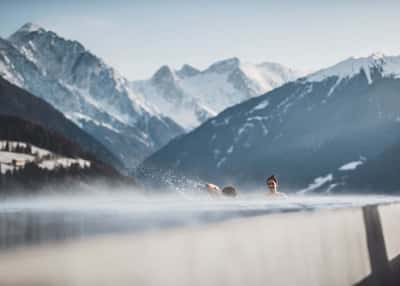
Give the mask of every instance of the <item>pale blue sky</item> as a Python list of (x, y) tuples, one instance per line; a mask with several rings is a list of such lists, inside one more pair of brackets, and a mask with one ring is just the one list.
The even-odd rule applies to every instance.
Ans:
[(130, 79), (140, 79), (149, 77), (164, 63), (178, 69), (184, 62), (203, 69), (214, 61), (235, 56), (249, 62), (276, 61), (295, 68), (313, 70), (327, 66), (350, 56), (367, 55), (376, 51), (392, 54), (400, 54), (400, 38), (399, 34), (400, 20), (400, 1), (392, 0), (337, 0), (326, 1), (322, 0), (238, 1), (233, 0), (219, 1), (151, 1), (90, 1), (0, 0), (0, 37), (6, 37), (26, 22), (31, 21), (50, 29), (67, 38), (78, 40), (90, 50), (102, 58)]

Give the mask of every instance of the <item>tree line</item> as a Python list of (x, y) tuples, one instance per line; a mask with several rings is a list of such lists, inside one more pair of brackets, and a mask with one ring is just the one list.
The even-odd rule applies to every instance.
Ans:
[(7, 140), (5, 145), (0, 147), (0, 151), (10, 152), (28, 154), (33, 154), (32, 151), (32, 146), (29, 144), (19, 144), (21, 143), (12, 144), (8, 141)]
[(38, 191), (44, 187), (51, 184), (68, 186), (78, 182), (87, 182), (94, 179), (100, 179), (115, 183), (132, 184), (134, 179), (120, 174), (113, 168), (99, 161), (90, 154), (83, 151), (79, 146), (63, 136), (52, 131), (50, 131), (35, 123), (12, 116), (8, 116), (0, 115), (0, 140), (22, 142), (27, 144), (12, 144), (9, 142), (2, 146), (2, 151), (6, 151), (18, 153), (32, 154), (33, 145), (49, 151), (58, 156), (73, 158), (81, 158), (91, 162), (90, 166), (82, 168), (77, 162), (68, 166), (57, 166), (52, 170), (41, 168), (38, 164), (38, 160), (45, 159), (46, 155), (40, 158), (36, 156), (35, 160), (31, 162), (25, 162), (19, 167), (16, 159), (12, 165), (4, 165), (0, 166), (0, 194), (4, 194), (13, 193), (17, 190), (24, 190), (24, 192), (33, 192)]

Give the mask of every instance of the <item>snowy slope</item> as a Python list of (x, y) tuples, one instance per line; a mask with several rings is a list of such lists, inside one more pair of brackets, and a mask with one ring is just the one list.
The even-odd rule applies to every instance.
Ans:
[(135, 94), (130, 87), (130, 83), (116, 71), (86, 49), (78, 42), (65, 39), (53, 32), (28, 22), (6, 40), (0, 39), (0, 75), (17, 85), (44, 99), (66, 115), (71, 120), (106, 146), (129, 168), (133, 167), (144, 157), (160, 147), (174, 137), (182, 133), (183, 129), (171, 119), (161, 114), (145, 100), (141, 94)]
[(369, 83), (373, 82), (372, 81), (371, 76), (371, 72), (375, 69), (379, 70), (385, 77), (391, 76), (396, 78), (400, 77), (400, 56), (387, 56), (381, 53), (374, 53), (367, 57), (352, 57), (330, 67), (321, 70), (307, 77), (307, 81), (321, 81), (327, 78), (332, 77), (338, 77), (338, 80), (349, 79), (360, 73), (361, 71), (365, 73)]
[[(86, 168), (91, 166), (91, 162), (80, 158), (68, 158), (64, 156), (58, 155), (52, 152), (38, 147), (30, 144), (31, 148), (31, 153), (29, 154), (21, 153), (14, 150), (18, 146), (25, 147), (28, 145), (24, 142), (10, 141), (0, 141), (0, 172), (3, 174), (8, 171), (12, 171), (24, 167), (26, 163), (34, 162), (41, 168), (45, 169), (52, 170), (57, 167), (69, 167), (74, 164), (78, 164), (82, 168)], [(4, 150), (7, 143), (11, 151)]]
[(236, 58), (231, 58), (214, 63), (202, 71), (185, 64), (180, 70), (174, 70), (167, 66), (161, 67), (150, 80), (133, 82), (132, 86), (136, 92), (141, 94), (153, 104), (162, 113), (172, 118), (187, 129), (191, 129), (198, 126), (207, 119), (214, 116), (226, 108), (255, 96), (262, 94), (284, 83), (298, 78), (302, 73), (275, 63), (264, 63), (256, 65), (242, 62)]

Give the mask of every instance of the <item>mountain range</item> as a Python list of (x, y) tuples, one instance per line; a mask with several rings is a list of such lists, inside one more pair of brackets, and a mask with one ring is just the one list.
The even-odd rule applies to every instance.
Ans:
[(258, 65), (243, 64), (237, 59), (229, 59), (214, 64), (204, 71), (200, 71), (188, 65), (184, 65), (181, 70), (175, 71), (166, 66), (161, 67), (149, 80), (139, 81), (129, 81), (78, 42), (66, 39), (49, 30), (28, 22), (6, 39), (0, 39), (0, 75), (12, 83), (47, 101), (67, 117), (109, 149), (123, 163), (125, 168), (132, 169), (147, 156), (160, 148), (173, 138), (190, 130), (227, 107), (254, 96), (295, 78), (299, 73), (278, 64), (267, 63)]
[(128, 80), (78, 42), (66, 39), (49, 30), (28, 22), (7, 39), (0, 39), (0, 114), (15, 116), (38, 124), (61, 134), (101, 161), (123, 171), (136, 169), (136, 174), (144, 181), (171, 180), (172, 177), (243, 186), (264, 184), (265, 178), (272, 173), (278, 175), (283, 187), (302, 192), (337, 192), (362, 189), (375, 190), (382, 186), (382, 177), (387, 177), (383, 188), (394, 192), (400, 183), (394, 171), (398, 169), (400, 113), (398, 109), (400, 84), (400, 57), (374, 54), (367, 57), (349, 58), (334, 65), (308, 75), (276, 63), (249, 64), (235, 58), (217, 61), (202, 71), (187, 64), (176, 70), (164, 64), (151, 78), (144, 80)]
[(289, 81), (294, 80), (304, 74), (299, 71), (294, 70), (277, 63), (250, 64), (241, 62), (238, 58), (231, 58), (214, 63), (205, 70), (201, 71), (189, 65), (184, 65), (180, 70), (174, 70), (167, 66), (163, 66), (148, 80), (132, 82), (132, 86), (136, 93), (141, 94), (163, 114), (173, 119), (188, 131), (198, 126), (209, 118), (213, 117), (226, 108), (251, 98), (262, 94)]
[(312, 191), (323, 185), (331, 192), (341, 184), (333, 184), (333, 175), (340, 167), (352, 162), (361, 161), (367, 166), (385, 150), (400, 141), (400, 112), (398, 108), (400, 104), (400, 57), (375, 54), (368, 57), (347, 59), (333, 66), (316, 72), (308, 76), (285, 84), (261, 96), (256, 97), (226, 109), (217, 116), (209, 120), (188, 134), (177, 138), (145, 160), (139, 168), (138, 174), (144, 179), (150, 174), (154, 178), (163, 178), (167, 173), (214, 182), (244, 185), (254, 184), (263, 185), (267, 176), (274, 173), (281, 178), (281, 185), (286, 188), (306, 191)]

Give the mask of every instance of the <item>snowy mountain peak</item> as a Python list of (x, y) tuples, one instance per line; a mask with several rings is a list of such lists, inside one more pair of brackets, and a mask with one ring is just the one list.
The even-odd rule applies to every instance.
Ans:
[(237, 57), (233, 57), (233, 58), (226, 59), (224, 60), (218, 61), (211, 65), (206, 71), (206, 72), (209, 71), (219, 73), (223, 73), (228, 72), (234, 69), (239, 67), (240, 63), (240, 61)]
[(45, 31), (45, 29), (37, 24), (30, 22), (29, 22), (25, 24), (20, 28), (18, 29), (16, 33), (21, 32), (28, 32), (28, 33), (32, 32), (41, 31)]
[(197, 75), (200, 73), (201, 73), (201, 71), (197, 69), (190, 65), (186, 64), (184, 64), (180, 70), (176, 71), (176, 73), (179, 77), (183, 78), (190, 77)]
[(78, 42), (73, 40), (69, 40), (59, 35), (55, 32), (51, 30), (46, 29), (36, 24), (31, 23), (27, 23), (14, 33), (9, 36), (7, 40), (13, 44), (20, 47), (25, 46), (28, 48), (28, 46), (38, 42), (37, 44), (50, 46), (51, 45), (73, 45), (76, 52), (82, 52), (86, 51), (83, 45)]
[(159, 84), (161, 83), (175, 81), (176, 77), (173, 71), (169, 66), (165, 65), (163, 65), (152, 77), (152, 81)]
[(8, 37), (8, 41), (9, 40), (14, 43), (21, 41), (24, 38), (34, 33), (38, 33), (41, 34), (48, 31), (42, 27), (36, 24), (32, 23), (29, 22), (20, 27), (19, 29)]
[(231, 106), (255, 96), (260, 95), (288, 81), (297, 79), (301, 73), (275, 63), (264, 63), (259, 65), (241, 62), (237, 57), (219, 61), (212, 64), (205, 70), (199, 70), (187, 64), (180, 69), (175, 71), (167, 66), (161, 67), (150, 80), (132, 82), (132, 86), (136, 93), (140, 94), (155, 106), (162, 113), (173, 119), (188, 130), (198, 126), (212, 116)]
[(373, 82), (372, 81), (371, 76), (371, 70), (378, 68), (383, 76), (387, 76), (400, 77), (400, 56), (387, 56), (382, 53), (378, 52), (370, 55), (366, 57), (352, 57), (338, 63), (332, 66), (325, 69), (320, 70), (314, 73), (307, 77), (307, 81), (321, 81), (327, 78), (332, 77), (338, 77), (340, 80), (346, 78), (350, 78), (358, 74), (363, 71), (366, 75), (369, 83)]
[(382, 52), (378, 51), (373, 53), (368, 57), (375, 59), (381, 59), (387, 56)]

